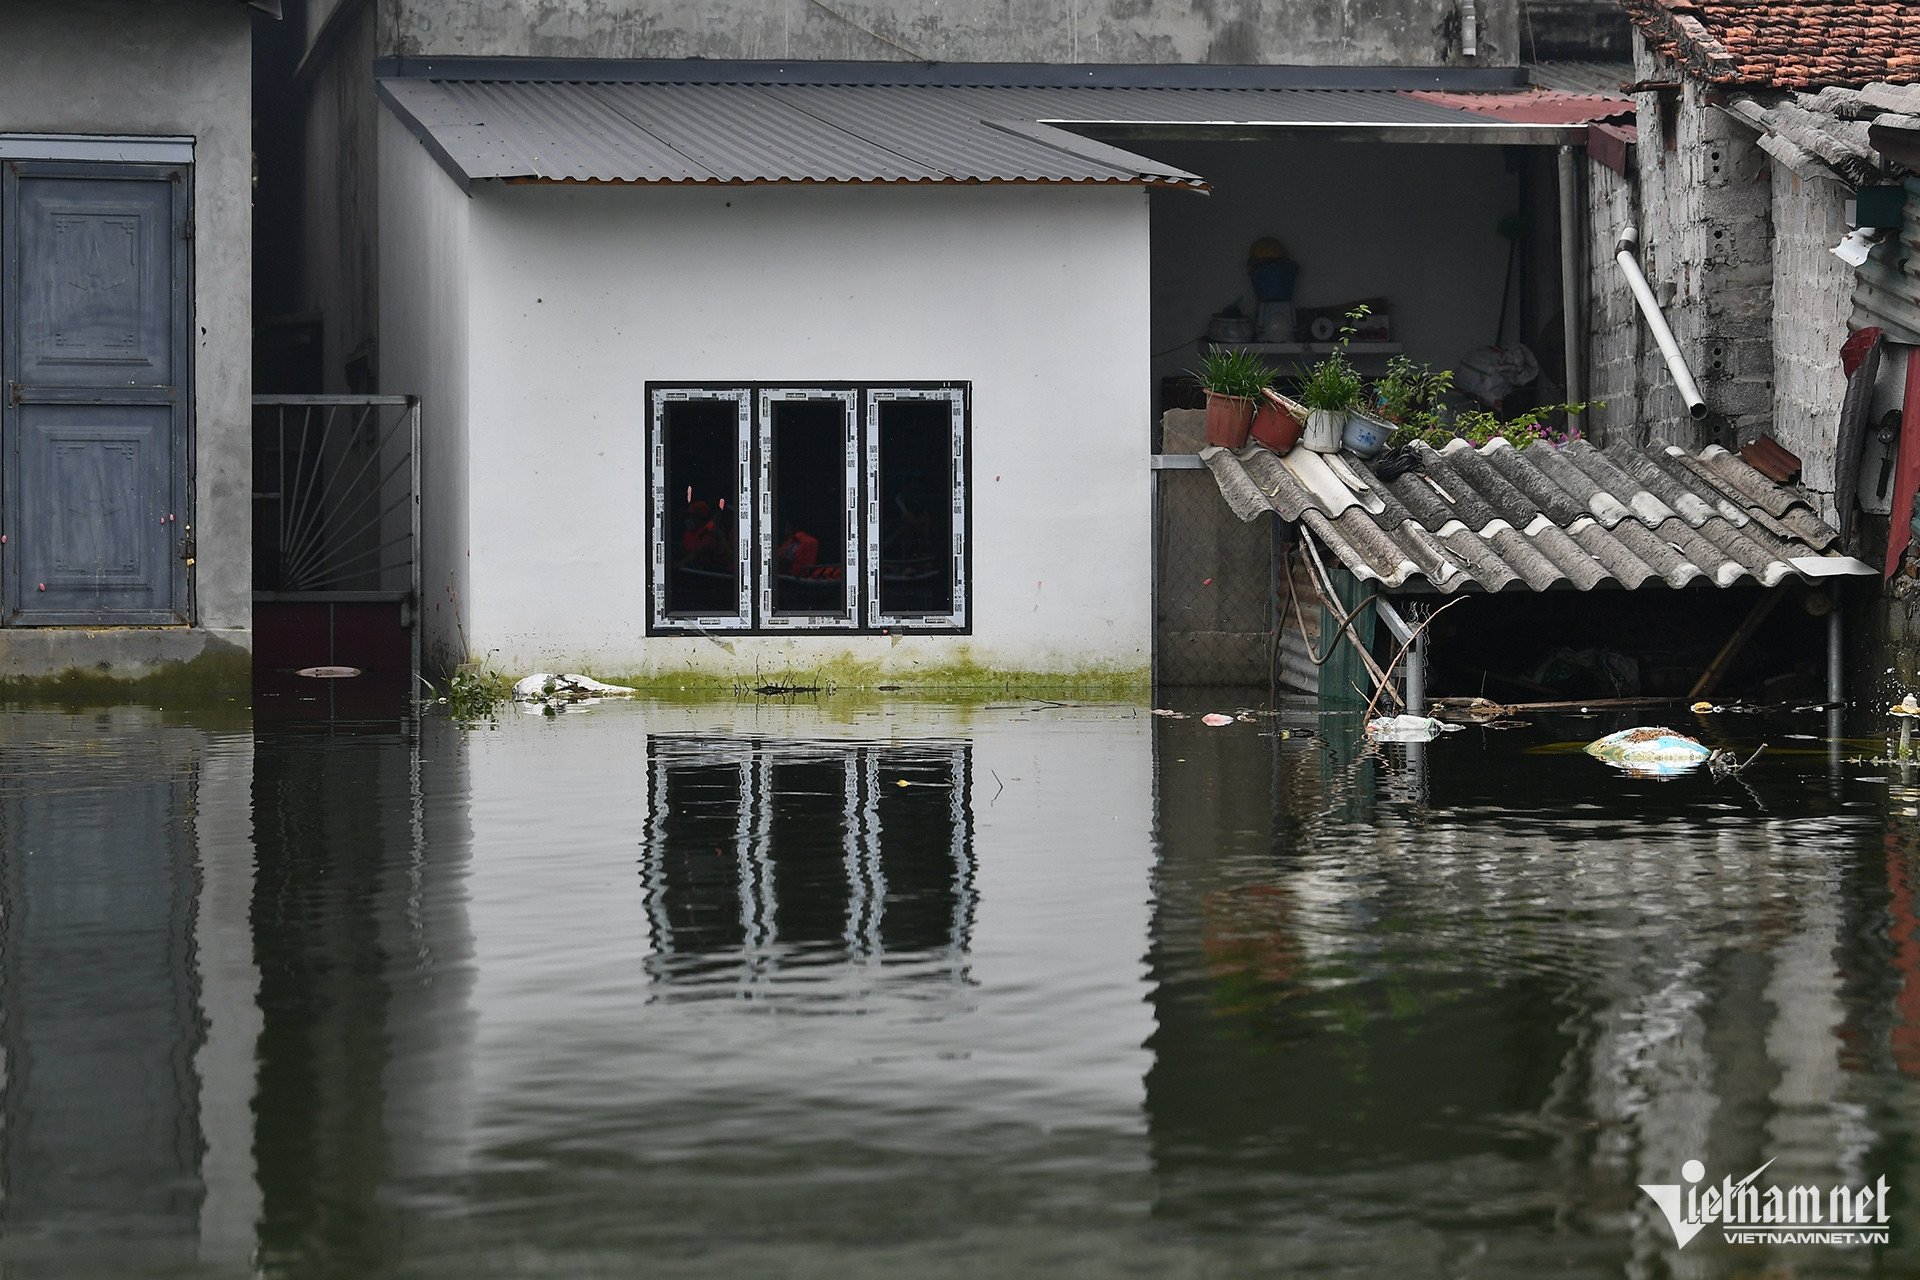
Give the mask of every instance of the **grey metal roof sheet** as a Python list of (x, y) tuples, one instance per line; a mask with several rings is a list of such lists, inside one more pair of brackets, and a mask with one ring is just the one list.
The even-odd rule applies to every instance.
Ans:
[(1659, 444), (1648, 447), (1534, 444), (1522, 450), (1498, 440), (1478, 448), (1457, 440), (1438, 452), (1419, 443), (1420, 467), (1387, 481), (1349, 454), (1321, 455), (1297, 448), (1283, 458), (1256, 444), (1236, 452), (1213, 448), (1201, 453), (1227, 503), (1245, 521), (1267, 512), (1304, 525), (1356, 576), (1388, 587), (1439, 592), (1674, 587), (1701, 580), (1723, 588), (1746, 580), (1771, 587), (1791, 577), (1812, 581), (1839, 574), (1872, 575), (1875, 570), (1838, 550), (1839, 538), (1799, 491), (1775, 484), (1727, 451), (1714, 447), (1697, 454)]
[(1446, 129), (1490, 137), (1513, 123), (1389, 90), (1306, 88), (1153, 88), (1072, 85), (1039, 87), (891, 84), (727, 83), (432, 78), (394, 75), (377, 81), (382, 98), (463, 184), (485, 179), (651, 183), (818, 182), (849, 183), (1026, 182), (1164, 185), (1205, 189), (1202, 178), (1053, 124), (1135, 128), (1212, 126)]

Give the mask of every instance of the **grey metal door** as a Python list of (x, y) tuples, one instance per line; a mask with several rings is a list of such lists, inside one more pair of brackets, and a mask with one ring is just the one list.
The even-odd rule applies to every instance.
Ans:
[(188, 224), (190, 170), (180, 166), (9, 161), (0, 177), (0, 374), (6, 392), (0, 415), (0, 619), (12, 626), (182, 623), (189, 620), (186, 566), (192, 551), (189, 465)]

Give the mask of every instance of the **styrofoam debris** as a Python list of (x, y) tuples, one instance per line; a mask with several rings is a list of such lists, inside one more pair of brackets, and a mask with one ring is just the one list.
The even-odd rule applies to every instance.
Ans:
[(630, 687), (608, 684), (583, 675), (571, 673), (555, 675), (550, 673), (536, 672), (516, 682), (513, 688), (513, 699), (520, 702), (569, 702), (598, 697), (628, 695), (637, 691)]
[(1233, 716), (1217, 713), (1208, 713), (1201, 718), (1203, 724), (1213, 727), (1217, 727), (1236, 722)]
[(1692, 738), (1668, 728), (1656, 726), (1641, 726), (1615, 732), (1590, 743), (1585, 749), (1588, 754), (1628, 772), (1645, 776), (1672, 776), (1692, 770), (1707, 762), (1712, 753), (1709, 748)]

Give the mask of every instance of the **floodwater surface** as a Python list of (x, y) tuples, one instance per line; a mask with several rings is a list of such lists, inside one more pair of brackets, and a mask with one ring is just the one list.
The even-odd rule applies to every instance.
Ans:
[[(1423, 748), (1357, 749), (1350, 722), (1294, 711), (1213, 727), (1128, 706), (852, 704), (620, 704), (463, 730), (440, 717), (357, 724), (203, 723), (155, 708), (0, 716), (0, 1276), (548, 1277), (1861, 1276), (1920, 1272), (1920, 931), (1920, 781), (1827, 745), (1818, 716), (1689, 718), (1678, 726), (1720, 746), (1774, 745), (1737, 779), (1627, 777), (1567, 747), (1633, 722), (1599, 714), (1451, 734)], [(1736, 1244), (1709, 1228), (1684, 1247), (1641, 1184), (1677, 1185), (1694, 1159), (1712, 1186), (1768, 1163), (1759, 1185), (1888, 1187), (1888, 1245)]]

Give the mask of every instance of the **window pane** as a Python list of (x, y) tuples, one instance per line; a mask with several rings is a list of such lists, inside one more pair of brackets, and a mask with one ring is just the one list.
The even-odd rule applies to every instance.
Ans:
[(678, 616), (736, 615), (740, 608), (738, 541), (740, 474), (739, 405), (732, 399), (671, 401), (663, 406), (667, 546), (666, 612)]
[(952, 406), (945, 400), (885, 400), (877, 404), (879, 434), (877, 484), (880, 612), (886, 616), (954, 613), (953, 550), (954, 487)]
[(838, 399), (829, 401), (777, 401), (771, 404), (770, 468), (773, 563), (772, 607), (778, 614), (843, 615), (848, 609), (847, 521), (849, 479), (846, 460), (847, 404)]

